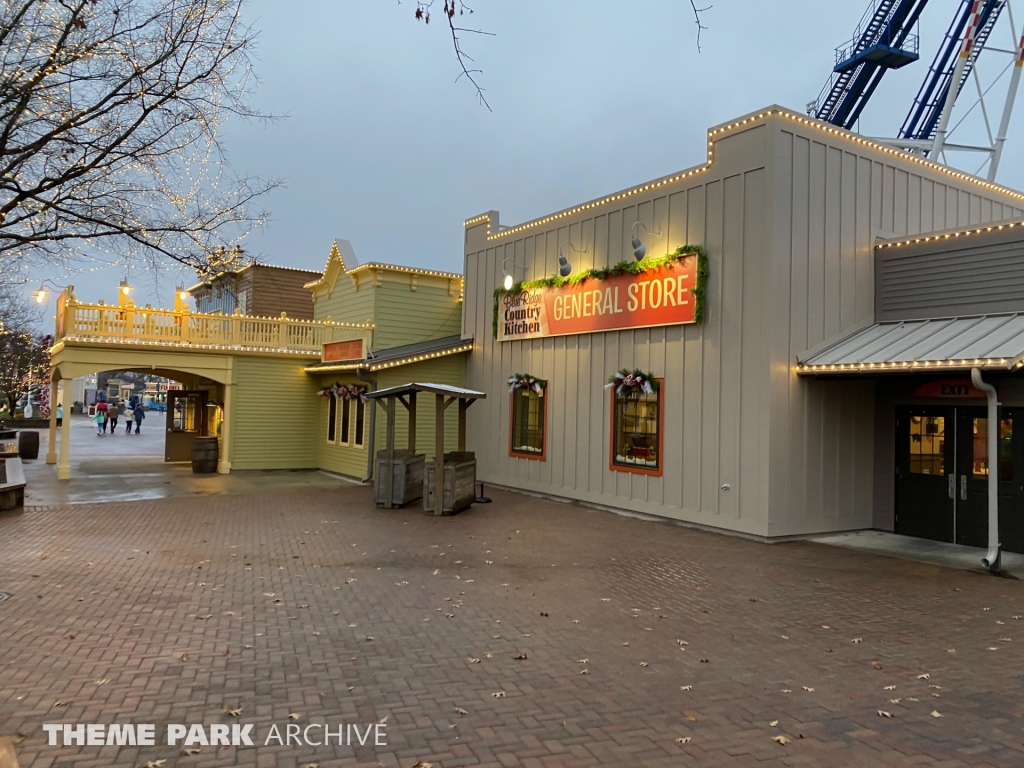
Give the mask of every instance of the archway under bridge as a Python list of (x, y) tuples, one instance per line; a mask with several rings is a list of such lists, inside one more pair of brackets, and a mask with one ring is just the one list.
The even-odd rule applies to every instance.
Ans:
[(51, 404), (48, 447), (46, 457), (47, 464), (57, 464), (57, 479), (71, 479), (72, 423), (70, 402), (63, 403), (65, 416), (60, 427), (60, 440), (57, 435), (56, 403), (61, 402), (60, 385), (78, 377), (105, 371), (119, 371), (150, 374), (167, 378), (179, 383), (183, 389), (170, 393), (166, 422), (160, 419), (146, 427), (164, 432), (164, 461), (188, 461), (193, 437), (201, 435), (217, 436), (219, 444), (218, 473), (228, 473), (231, 468), (230, 418), (235, 384), (234, 355), (190, 349), (148, 349), (121, 344), (84, 344), (62, 343), (55, 347), (51, 359)]

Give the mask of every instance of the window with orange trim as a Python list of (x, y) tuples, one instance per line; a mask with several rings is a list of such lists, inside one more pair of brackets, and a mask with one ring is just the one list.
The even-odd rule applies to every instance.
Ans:
[(511, 404), (510, 431), (510, 456), (543, 460), (546, 456), (546, 388), (542, 388), (539, 392), (529, 388), (517, 388), (510, 393)]
[(649, 394), (639, 393), (617, 394), (612, 389), (612, 427), (610, 465), (613, 470), (661, 475), (663, 467), (663, 403), (662, 398), (663, 386), (659, 386), (658, 391)]

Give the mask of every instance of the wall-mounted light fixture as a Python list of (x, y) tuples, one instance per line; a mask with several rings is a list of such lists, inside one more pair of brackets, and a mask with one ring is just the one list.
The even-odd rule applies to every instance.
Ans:
[(570, 241), (564, 241), (559, 247), (559, 252), (558, 259), (559, 267), (558, 272), (561, 277), (568, 277), (572, 271), (571, 265), (563, 254), (562, 251), (563, 247), (567, 245), (578, 253), (588, 253), (587, 247), (581, 250), (572, 245)]
[(633, 248), (634, 257), (638, 261), (642, 260), (646, 254), (646, 247), (639, 238), (636, 230), (638, 226), (643, 227), (645, 231), (658, 237), (662, 235), (660, 228), (657, 232), (651, 232), (642, 222), (638, 221), (633, 224), (631, 229), (632, 239), (631, 243)]
[[(506, 291), (511, 290), (515, 282), (514, 275), (514, 271), (517, 269), (526, 270), (526, 266), (520, 266), (515, 264), (514, 259), (510, 258), (505, 258), (502, 262), (503, 286)], [(506, 262), (511, 262), (512, 264), (511, 268), (506, 268)]]
[(44, 304), (48, 299), (50, 291), (46, 286), (49, 282), (49, 285), (58, 290), (64, 290), (68, 286), (61, 286), (57, 285), (48, 279), (44, 279), (37, 290), (33, 292), (32, 296), (34, 301), (39, 304)]

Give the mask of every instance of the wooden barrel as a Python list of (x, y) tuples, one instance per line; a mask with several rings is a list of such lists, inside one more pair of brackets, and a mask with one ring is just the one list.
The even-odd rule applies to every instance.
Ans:
[(192, 450), (192, 473), (213, 473), (217, 472), (218, 456), (218, 437), (197, 437), (193, 439)]
[(39, 433), (32, 430), (21, 430), (18, 434), (19, 455), (22, 459), (29, 460), (33, 460), (38, 458), (39, 450)]

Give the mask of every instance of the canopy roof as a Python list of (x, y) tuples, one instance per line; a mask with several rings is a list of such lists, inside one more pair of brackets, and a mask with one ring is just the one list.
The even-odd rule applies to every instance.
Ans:
[(366, 398), (371, 399), (393, 396), (401, 396), (416, 392), (423, 392), (470, 400), (487, 398), (485, 393), (444, 384), (424, 383), (411, 383), (375, 391), (366, 394)]
[(798, 358), (797, 374), (851, 374), (887, 372), (903, 372), (916, 369), (969, 369), (974, 367), (1009, 370), (1024, 364), (1024, 313), (1002, 314), (875, 323), (820, 351)]

